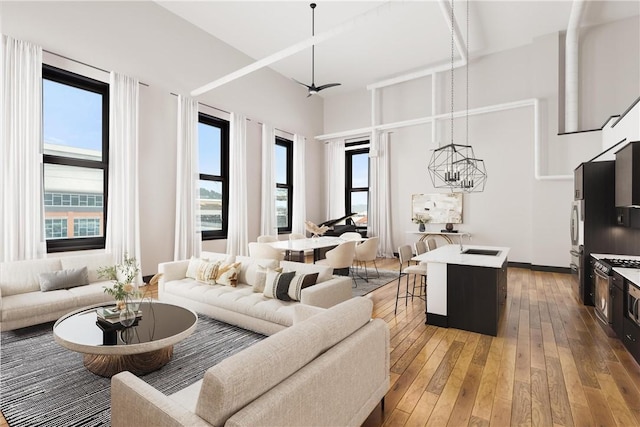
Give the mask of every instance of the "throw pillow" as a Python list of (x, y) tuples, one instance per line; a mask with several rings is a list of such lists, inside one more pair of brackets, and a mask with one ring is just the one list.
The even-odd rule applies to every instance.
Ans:
[[(253, 279), (252, 288), (253, 292), (263, 293), (265, 288), (266, 278), (268, 269), (258, 265), (253, 275)], [(279, 273), (284, 270), (280, 267), (272, 269)]]
[(294, 272), (281, 273), (274, 270), (268, 270), (266, 275), (265, 288), (263, 293), (265, 297), (278, 299), (284, 301), (292, 301), (288, 294), (289, 286), (296, 273)]
[(238, 274), (241, 264), (240, 262), (229, 264), (221, 264), (218, 266), (217, 273), (215, 279), (215, 283), (218, 284), (235, 287), (237, 286), (237, 282)]
[(208, 261), (208, 259), (201, 258), (197, 258), (192, 256), (189, 262), (189, 263), (185, 277), (194, 279), (195, 281), (197, 278), (197, 274), (201, 263), (204, 262)]
[(215, 278), (216, 279), (218, 269), (220, 264), (218, 261), (214, 262), (201, 261), (196, 274), (196, 280), (208, 284), (216, 284)]
[(88, 271), (87, 267), (76, 269), (68, 269), (45, 273), (40, 273), (38, 277), (40, 286), (42, 292), (64, 289), (66, 289), (89, 284)]
[(319, 273), (313, 273), (311, 274), (296, 274), (292, 279), (289, 286), (288, 291), (288, 295), (290, 299), (296, 301), (300, 301), (301, 297), (301, 290), (310, 286), (314, 285), (317, 281)]

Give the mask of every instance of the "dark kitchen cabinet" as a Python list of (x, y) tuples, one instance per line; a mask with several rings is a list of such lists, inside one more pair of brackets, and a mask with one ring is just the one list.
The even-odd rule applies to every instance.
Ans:
[(616, 272), (613, 272), (611, 289), (610, 290), (611, 294), (612, 320), (612, 328), (618, 337), (623, 337), (624, 305), (624, 278)]
[(615, 170), (615, 204), (617, 207), (640, 206), (640, 141), (635, 141), (628, 144), (616, 153)]
[(623, 321), (623, 334), (621, 338), (625, 346), (631, 354), (636, 360), (636, 361), (640, 361), (640, 328), (628, 318), (624, 316)]
[(616, 235), (615, 182), (615, 161), (610, 161), (582, 163), (574, 172), (576, 191), (575, 195), (579, 195), (582, 202), (582, 217), (584, 221), (583, 250), (583, 261), (580, 266), (581, 269), (578, 299), (586, 305), (593, 305), (593, 290), (592, 286), (593, 278), (592, 268), (589, 261), (591, 253), (615, 253)]
[(448, 327), (456, 328), (496, 336), (500, 316), (504, 310), (507, 293), (507, 260), (500, 268), (494, 268), (452, 264), (447, 264), (447, 315)]

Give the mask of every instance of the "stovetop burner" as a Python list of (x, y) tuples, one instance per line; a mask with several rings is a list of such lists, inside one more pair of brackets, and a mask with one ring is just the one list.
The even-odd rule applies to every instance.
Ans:
[(640, 268), (640, 260), (634, 260), (614, 258), (605, 258), (601, 260), (608, 264), (612, 267), (635, 268)]

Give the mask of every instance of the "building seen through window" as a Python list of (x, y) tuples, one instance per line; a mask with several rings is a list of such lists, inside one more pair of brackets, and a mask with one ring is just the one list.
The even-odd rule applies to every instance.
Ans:
[(65, 250), (104, 248), (106, 200), (106, 188), (108, 168), (108, 84), (45, 65), (43, 69), (43, 180), (44, 229), (48, 252), (53, 252)]

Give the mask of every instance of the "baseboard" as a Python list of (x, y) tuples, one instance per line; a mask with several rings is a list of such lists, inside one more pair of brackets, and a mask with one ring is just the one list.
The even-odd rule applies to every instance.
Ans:
[(553, 272), (560, 273), (571, 274), (571, 269), (567, 267), (542, 266), (538, 265), (531, 265), (531, 270), (536, 271)]
[(448, 317), (446, 316), (427, 312), (426, 316), (426, 320), (425, 324), (433, 325), (436, 326), (441, 327), (448, 328)]

